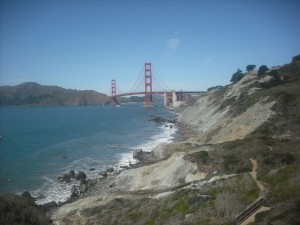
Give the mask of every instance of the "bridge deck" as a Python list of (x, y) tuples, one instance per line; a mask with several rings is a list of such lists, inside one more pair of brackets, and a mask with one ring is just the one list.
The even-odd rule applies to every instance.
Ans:
[[(127, 93), (117, 94), (116, 97), (128, 96), (135, 95), (145, 95), (146, 92), (131, 92)], [(177, 94), (181, 94), (179, 93), (186, 94), (197, 94), (206, 93), (203, 91), (174, 91)], [(169, 94), (173, 92), (173, 91), (152, 91), (152, 94), (162, 94), (166, 93)]]

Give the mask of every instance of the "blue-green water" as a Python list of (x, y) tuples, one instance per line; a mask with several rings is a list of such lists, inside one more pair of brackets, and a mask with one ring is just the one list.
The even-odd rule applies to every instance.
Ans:
[[(20, 108), (0, 108), (0, 134), (3, 138), (0, 142), (0, 193), (20, 193), (27, 190), (36, 196), (41, 195), (46, 196), (39, 202), (56, 201), (64, 201), (70, 194), (71, 184), (67, 185), (58, 181), (57, 178), (70, 170), (83, 171), (91, 178), (98, 177), (98, 173), (109, 166), (118, 165), (127, 165), (134, 162), (131, 152), (135, 149), (140, 148), (149, 151), (162, 142), (170, 142), (175, 134), (175, 129), (166, 128), (163, 124), (156, 124), (149, 121), (152, 116), (163, 116), (169, 118), (175, 117), (160, 107), (148, 108), (143, 108), (138, 105), (127, 105), (120, 107), (102, 106), (92, 107), (62, 107)], [(95, 171), (89, 171), (92, 167)]]

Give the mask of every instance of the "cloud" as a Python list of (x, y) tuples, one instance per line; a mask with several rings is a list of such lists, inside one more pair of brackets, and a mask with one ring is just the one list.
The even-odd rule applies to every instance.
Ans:
[(167, 48), (172, 50), (176, 50), (180, 44), (180, 39), (178, 38), (170, 38), (172, 39), (168, 39), (167, 42)]

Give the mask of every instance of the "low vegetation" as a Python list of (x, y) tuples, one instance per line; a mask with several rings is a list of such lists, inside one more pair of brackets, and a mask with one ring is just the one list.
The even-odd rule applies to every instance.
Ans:
[(32, 200), (24, 198), (19, 196), (13, 195), (5, 195), (0, 197), (0, 225), (26, 225), (30, 224), (43, 225), (48, 225), (52, 224), (48, 217), (44, 213), (41, 209), (38, 208)]

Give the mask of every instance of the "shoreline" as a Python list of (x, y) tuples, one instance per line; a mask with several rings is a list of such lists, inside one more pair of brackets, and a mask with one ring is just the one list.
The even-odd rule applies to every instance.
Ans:
[[(89, 179), (88, 177), (86, 183), (88, 187), (87, 190), (74, 198), (71, 198), (64, 202), (58, 205), (60, 206), (82, 199), (89, 197), (94, 197), (102, 195), (115, 194), (119, 194), (118, 190), (114, 190), (114, 182), (118, 176), (120, 174), (125, 171), (155, 164), (156, 163), (165, 159), (165, 157), (158, 156), (163, 153), (165, 148), (170, 144), (180, 142), (185, 140), (189, 137), (190, 133), (186, 130), (179, 131), (185, 126), (173, 123), (173, 130), (176, 126), (176, 132), (169, 143), (161, 143), (155, 146), (152, 146), (151, 152), (142, 150), (142, 154), (148, 154), (151, 156), (146, 159), (138, 160), (132, 156), (133, 160), (136, 160), (136, 162), (128, 165), (129, 166), (121, 166), (118, 164), (113, 165), (111, 168), (115, 169), (111, 172), (107, 172), (107, 176), (103, 176), (99, 178)], [(170, 121), (161, 125), (170, 124)], [(133, 155), (136, 149), (129, 154)], [(185, 134), (184, 137), (180, 135)]]
[[(33, 195), (36, 203), (38, 206), (52, 205), (56, 207), (59, 207), (63, 205), (89, 196), (93, 196), (98, 195), (101, 193), (109, 193), (111, 188), (109, 184), (121, 173), (126, 170), (137, 168), (152, 164), (160, 160), (156, 157), (154, 157), (150, 160), (138, 160), (133, 157), (134, 150), (139, 149), (138, 147), (132, 148), (131, 152), (124, 154), (126, 158), (121, 158), (117, 163), (107, 167), (103, 170), (97, 170), (96, 174), (99, 174), (95, 177), (87, 176), (84, 182), (80, 182), (72, 178), (71, 183), (62, 183), (62, 185), (69, 186), (70, 193), (66, 200), (62, 201), (45, 201), (46, 192), (39, 195)], [(183, 126), (173, 120), (173, 123), (168, 120), (168, 121), (162, 123), (158, 123), (162, 130), (163, 135), (165, 129), (172, 129), (176, 131), (170, 135), (172, 136), (162, 139), (167, 139), (166, 142), (164, 140), (151, 146), (151, 153), (154, 154), (154, 150), (157, 155), (157, 150), (160, 149), (159, 151), (163, 151), (161, 146), (185, 140), (186, 136), (182, 137), (182, 132), (181, 130)], [(68, 175), (69, 172), (65, 172), (67, 173), (61, 175), (61, 177)], [(146, 150), (142, 149), (144, 153), (145, 152), (150, 153), (146, 148)], [(152, 138), (154, 139), (148, 143), (158, 140), (154, 138)], [(83, 171), (86, 175), (89, 171)], [(81, 171), (76, 171), (76, 173), (81, 172)], [(105, 176), (101, 176), (102, 173)], [(177, 115), (175, 118), (179, 117)]]

